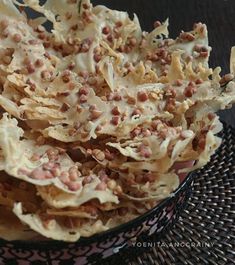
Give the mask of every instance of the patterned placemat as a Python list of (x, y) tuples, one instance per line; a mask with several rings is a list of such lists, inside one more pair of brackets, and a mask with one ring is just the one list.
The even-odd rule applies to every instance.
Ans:
[(183, 211), (174, 227), (168, 231), (164, 237), (159, 241), (154, 237), (145, 241), (135, 243), (135, 247), (121, 252), (101, 264), (140, 265), (163, 265), (167, 264), (186, 265), (204, 264), (225, 265), (235, 264), (235, 130), (225, 125), (221, 135), (223, 142), (221, 146), (208, 165), (196, 172), (191, 196), (184, 211)]

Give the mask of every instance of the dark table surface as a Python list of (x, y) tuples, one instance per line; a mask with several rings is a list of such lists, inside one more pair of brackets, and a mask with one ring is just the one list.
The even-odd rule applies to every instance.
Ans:
[[(231, 47), (235, 45), (235, 0), (153, 0), (93, 0), (92, 3), (105, 5), (110, 8), (119, 10), (126, 11), (131, 15), (135, 13), (138, 15), (142, 28), (147, 31), (152, 31), (154, 21), (158, 20), (163, 21), (167, 18), (169, 18), (170, 26), (169, 25), (170, 36), (173, 38), (179, 34), (181, 30), (191, 30), (195, 22), (202, 22), (207, 24), (209, 35), (209, 42), (212, 48), (212, 51), (210, 59), (210, 67), (222, 66), (221, 67), (224, 74), (229, 72), (229, 60)], [(232, 109), (223, 111), (220, 115), (222, 120), (235, 127), (235, 105)]]

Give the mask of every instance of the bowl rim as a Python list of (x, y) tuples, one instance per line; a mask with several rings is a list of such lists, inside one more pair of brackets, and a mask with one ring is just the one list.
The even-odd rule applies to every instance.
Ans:
[(102, 232), (93, 235), (89, 237), (81, 237), (78, 241), (74, 242), (68, 242), (53, 240), (46, 240), (44, 241), (40, 240), (36, 241), (30, 240), (14, 240), (10, 241), (0, 238), (0, 245), (12, 244), (11, 245), (24, 247), (32, 249), (34, 248), (39, 249), (45, 249), (49, 250), (51, 249), (60, 247), (65, 248), (69, 245), (75, 245), (78, 247), (82, 247), (102, 240), (106, 241), (108, 238), (116, 236), (124, 231), (139, 225), (139, 224), (144, 222), (147, 218), (155, 212), (160, 210), (171, 200), (176, 197), (177, 194), (188, 184), (192, 181), (195, 174), (195, 170), (188, 173), (180, 184), (169, 196), (162, 200), (155, 206), (141, 215), (127, 222)]

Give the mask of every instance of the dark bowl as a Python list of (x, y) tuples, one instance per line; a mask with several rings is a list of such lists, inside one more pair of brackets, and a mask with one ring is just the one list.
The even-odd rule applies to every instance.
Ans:
[(153, 233), (155, 239), (160, 240), (165, 231), (174, 224), (185, 205), (191, 193), (191, 189), (193, 181), (194, 174), (190, 173), (183, 180), (181, 177), (181, 184), (171, 195), (171, 196), (161, 201), (157, 206), (135, 219), (104, 232), (92, 236), (88, 238), (81, 238), (77, 243), (69, 243), (58, 241), (10, 241), (0, 240), (0, 264), (21, 265), (43, 265), (47, 264), (54, 265), (69, 265), (76, 264), (74, 265), (96, 264), (99, 260), (104, 259), (118, 252), (123, 248), (138, 246), (138, 242), (143, 242), (150, 238)]

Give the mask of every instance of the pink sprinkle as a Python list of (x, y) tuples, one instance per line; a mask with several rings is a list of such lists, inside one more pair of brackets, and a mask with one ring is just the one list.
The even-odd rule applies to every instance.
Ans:
[(107, 186), (108, 185), (104, 182), (100, 182), (96, 187), (96, 188), (94, 189), (99, 190), (101, 191), (106, 190)]
[(132, 113), (132, 116), (137, 115), (141, 115), (142, 114), (140, 110), (139, 109), (135, 109)]
[(70, 181), (69, 176), (68, 174), (63, 174), (67, 172), (62, 172), (60, 176), (59, 177), (60, 181), (65, 184), (67, 185)]
[(47, 162), (49, 163), (45, 163), (41, 166), (43, 166), (43, 169), (48, 170), (52, 170), (50, 169), (54, 168), (55, 164), (51, 162)]
[(98, 62), (102, 59), (102, 56), (99, 54), (94, 54), (94, 58), (95, 62), (99, 63)]
[(118, 107), (116, 106), (112, 109), (111, 113), (114, 115), (120, 115), (120, 112)]
[(106, 26), (102, 29), (102, 33), (106, 35), (110, 33), (110, 28)]
[(83, 185), (91, 183), (93, 178), (91, 177), (93, 176), (86, 176), (83, 180)]
[(80, 87), (79, 94), (80, 95), (88, 95), (89, 91), (89, 88), (87, 87), (82, 87), (81, 89)]
[(40, 41), (36, 39), (31, 39), (30, 41), (29, 39), (29, 44), (32, 45), (36, 45), (40, 43)]
[(183, 81), (181, 79), (177, 79), (175, 82), (176, 86), (182, 86), (183, 85)]
[(140, 147), (139, 151), (141, 156), (147, 158), (149, 158), (152, 154), (152, 152), (150, 148), (142, 144)]
[(31, 172), (30, 177), (34, 179), (43, 180), (46, 178), (45, 175), (45, 171), (41, 168), (37, 168), (35, 169)]
[(13, 41), (18, 43), (18, 41), (19, 43), (22, 39), (21, 35), (16, 33), (16, 34), (13, 35)]
[(116, 101), (120, 101), (122, 98), (120, 94), (116, 92), (112, 94), (114, 95), (113, 96), (112, 99)]
[(31, 63), (27, 65), (27, 70), (29, 74), (31, 74), (35, 72), (35, 68), (33, 64)]
[(141, 129), (137, 127), (137, 128), (134, 129), (131, 133), (133, 137), (135, 137), (139, 135), (140, 135), (141, 131)]
[(117, 116), (113, 116), (110, 122), (112, 122), (110, 123), (116, 126), (118, 125), (119, 121), (119, 117)]
[(108, 180), (108, 176), (104, 170), (100, 170), (102, 171), (99, 171), (98, 175), (99, 173), (99, 177), (102, 182), (106, 182)]
[(71, 191), (76, 191), (80, 189), (81, 188), (81, 184), (79, 183), (73, 182), (69, 182), (66, 184)]
[(142, 102), (146, 101), (148, 98), (148, 96), (146, 92), (142, 91), (141, 91), (139, 92), (138, 93), (138, 100)]

